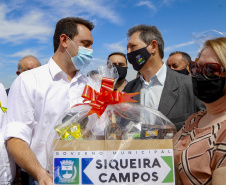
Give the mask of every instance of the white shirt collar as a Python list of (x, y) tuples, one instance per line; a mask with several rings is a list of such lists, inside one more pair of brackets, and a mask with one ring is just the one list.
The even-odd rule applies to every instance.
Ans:
[[(68, 81), (67, 76), (67, 75), (56, 63), (51, 57), (48, 63), (49, 68), (50, 72), (51, 75), (53, 80), (58, 76), (56, 75), (60, 75), (64, 80)], [(86, 76), (85, 76), (79, 71), (77, 71), (75, 76), (73, 78), (71, 82), (72, 83), (76, 81), (82, 77), (83, 77), (83, 81), (85, 80), (86, 82)]]
[(165, 82), (166, 76), (166, 74), (167, 68), (165, 63), (164, 62), (162, 66), (156, 74), (156, 76), (158, 80), (161, 84), (163, 86)]
[(54, 80), (57, 75), (60, 74), (62, 77), (63, 78), (66, 80), (67, 78), (67, 76), (62, 70), (51, 57), (48, 63), (49, 68), (50, 72), (51, 75), (53, 80)]
[[(154, 79), (158, 80), (159, 83), (163, 86), (165, 82), (166, 76), (167, 68), (165, 63), (164, 62), (162, 66), (155, 75), (150, 78), (150, 80), (151, 82), (153, 78)], [(140, 78), (145, 84), (149, 84), (143, 77), (142, 73), (140, 77)]]

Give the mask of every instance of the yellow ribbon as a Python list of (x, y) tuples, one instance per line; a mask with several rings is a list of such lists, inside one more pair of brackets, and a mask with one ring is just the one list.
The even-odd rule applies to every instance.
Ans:
[(4, 107), (1, 105), (1, 101), (0, 104), (0, 106), (1, 110), (5, 113), (7, 110), (8, 109)]
[(55, 129), (58, 134), (59, 135), (61, 140), (70, 140), (77, 139), (81, 138), (81, 129), (80, 125), (74, 124), (70, 126), (67, 126), (62, 128), (61, 129), (62, 125), (59, 125), (55, 127)]

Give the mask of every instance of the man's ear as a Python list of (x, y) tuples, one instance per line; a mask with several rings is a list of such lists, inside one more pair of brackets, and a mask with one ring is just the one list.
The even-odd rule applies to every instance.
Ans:
[(19, 77), (20, 74), (20, 71), (18, 71), (20, 70), (16, 71), (16, 73)]
[(155, 40), (154, 40), (150, 43), (151, 49), (148, 51), (152, 54), (155, 54), (158, 49), (158, 42)]
[(62, 34), (60, 37), (60, 45), (61, 45), (65, 48), (67, 48), (67, 44), (68, 38), (66, 34)]
[(186, 68), (187, 68), (187, 69), (190, 74), (189, 64), (191, 63), (189, 62)]

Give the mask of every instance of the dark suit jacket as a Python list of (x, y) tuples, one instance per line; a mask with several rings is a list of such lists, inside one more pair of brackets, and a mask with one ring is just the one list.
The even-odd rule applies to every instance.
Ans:
[[(192, 80), (190, 76), (184, 75), (176, 72), (167, 67), (167, 72), (165, 82), (159, 104), (158, 110), (164, 114), (169, 120), (174, 123), (178, 131), (182, 126), (183, 126), (188, 117), (192, 114), (201, 110), (205, 110), (205, 107), (203, 103), (198, 99), (194, 96), (192, 86)], [(124, 91), (128, 93), (136, 92), (140, 92), (142, 87), (142, 82), (140, 78), (136, 78), (128, 83), (125, 88)], [(138, 100), (136, 101), (140, 102), (140, 95), (138, 95), (133, 97), (133, 99)]]

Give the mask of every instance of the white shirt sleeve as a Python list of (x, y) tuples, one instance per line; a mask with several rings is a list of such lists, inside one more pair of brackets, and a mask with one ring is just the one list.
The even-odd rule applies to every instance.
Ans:
[(6, 112), (7, 104), (7, 96), (4, 88), (2, 84), (0, 82), (0, 101), (1, 105), (0, 110), (0, 183), (1, 185), (5, 185), (12, 184), (13, 181), (15, 177), (15, 172), (16, 170), (14, 161), (8, 153), (6, 149), (6, 145), (4, 139), (4, 135), (6, 124), (7, 119), (6, 118), (7, 110)]
[(8, 104), (7, 117), (8, 122), (5, 135), (5, 140), (7, 140), (12, 137), (19, 138), (30, 144), (32, 135), (32, 132), (35, 124), (34, 119), (34, 103), (33, 88), (35, 85), (35, 79), (31, 74), (29, 78), (22, 78), (28, 74), (21, 74), (21, 75), (17, 77), (17, 78), (12, 85), (10, 89), (8, 100)]

